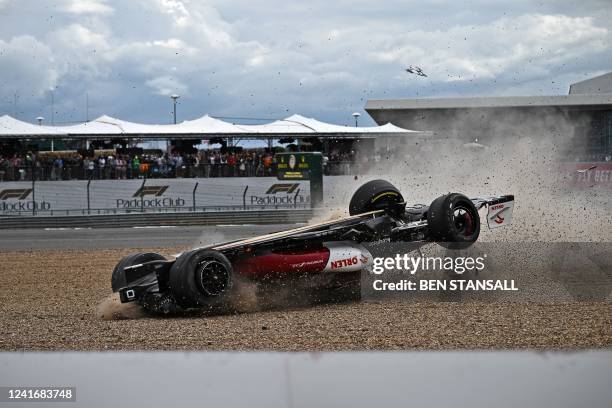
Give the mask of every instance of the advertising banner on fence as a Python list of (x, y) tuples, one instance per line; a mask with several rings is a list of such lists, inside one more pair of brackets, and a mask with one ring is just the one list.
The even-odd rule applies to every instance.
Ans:
[(57, 181), (23, 182), (12, 182), (0, 183), (0, 215), (56, 214), (61, 215), (81, 213), (85, 212), (96, 213), (146, 211), (188, 211), (194, 208), (198, 210), (228, 210), (274, 208), (302, 208), (310, 206), (310, 190), (308, 181), (285, 182), (266, 177), (267, 178), (209, 178), (130, 180)]
[(561, 165), (561, 175), (572, 185), (578, 187), (607, 186), (612, 186), (612, 163), (606, 162), (582, 162), (578, 163), (565, 163)]

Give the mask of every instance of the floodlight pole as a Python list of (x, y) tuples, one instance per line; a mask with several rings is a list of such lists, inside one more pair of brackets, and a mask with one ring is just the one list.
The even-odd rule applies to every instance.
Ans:
[(359, 112), (355, 112), (351, 115), (354, 117), (355, 121), (355, 127), (358, 127), (358, 118), (360, 117), (360, 113)]
[(54, 123), (54, 92), (55, 91), (51, 90), (51, 124), (53, 127)]
[[(177, 122), (177, 116), (176, 112), (177, 100), (180, 96), (177, 94), (173, 94), (169, 96), (173, 101), (173, 123), (176, 124)], [(166, 150), (167, 154), (170, 154), (170, 142), (167, 138), (166, 143)]]
[[(42, 126), (42, 122), (44, 119), (44, 117), (40, 116), (39, 115), (36, 119), (38, 123), (39, 126)], [(51, 139), (51, 144), (50, 149), (51, 147), (51, 152), (54, 152), (54, 139)]]
[(170, 96), (173, 101), (173, 121), (175, 125), (177, 123), (177, 119), (176, 110), (177, 100), (180, 96), (176, 94), (173, 94)]

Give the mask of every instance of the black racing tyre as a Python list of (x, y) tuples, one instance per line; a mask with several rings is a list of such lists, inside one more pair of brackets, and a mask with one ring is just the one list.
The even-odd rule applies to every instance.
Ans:
[(403, 203), (404, 199), (399, 190), (388, 181), (379, 179), (367, 182), (357, 189), (353, 195), (349, 204), (349, 214), (354, 215), (387, 208), (390, 204)]
[(166, 258), (159, 254), (155, 253), (135, 253), (127, 256), (120, 260), (120, 261), (115, 267), (112, 273), (111, 281), (111, 285), (113, 292), (116, 292), (127, 285), (123, 271), (126, 267), (156, 260), (165, 260)]
[(180, 255), (171, 268), (169, 278), (170, 290), (179, 305), (186, 308), (220, 304), (227, 299), (234, 282), (232, 265), (225, 255), (218, 251), (205, 249), (186, 252)]
[(431, 239), (446, 248), (453, 249), (463, 249), (468, 247), (474, 243), (478, 238), (480, 230), (480, 220), (478, 211), (470, 199), (464, 195), (457, 193), (451, 193), (437, 198), (433, 201), (428, 210), (427, 215), (428, 226)]

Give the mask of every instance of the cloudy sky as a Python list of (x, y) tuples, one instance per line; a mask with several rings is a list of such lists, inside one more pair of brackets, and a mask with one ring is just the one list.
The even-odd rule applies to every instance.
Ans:
[[(53, 97), (56, 123), (76, 122), (106, 114), (128, 120), (155, 123), (172, 122), (171, 93), (179, 93), (178, 120), (192, 119), (205, 113), (225, 117), (280, 118), (298, 113), (341, 124), (350, 124), (352, 111), (362, 112), (366, 99), (454, 96), (566, 94), (570, 83), (612, 70), (611, 0), (484, 1), (314, 0), (298, 2), (275, 0), (51, 0), (0, 0), (0, 114), (7, 113), (32, 122), (39, 115), (50, 121)], [(407, 74), (404, 67), (417, 64), (429, 75), (425, 78)], [(373, 123), (364, 115), (361, 123)]]

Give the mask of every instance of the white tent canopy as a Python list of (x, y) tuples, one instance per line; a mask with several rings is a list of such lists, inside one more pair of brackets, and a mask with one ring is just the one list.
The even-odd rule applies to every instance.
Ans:
[(0, 138), (31, 138), (42, 139), (65, 138), (77, 138), (90, 139), (102, 137), (162, 138), (162, 137), (183, 138), (234, 137), (248, 138), (277, 137), (283, 136), (292, 137), (307, 137), (318, 136), (356, 138), (384, 136), (404, 136), (421, 133), (397, 127), (389, 123), (383, 126), (365, 127), (349, 127), (322, 122), (312, 118), (307, 118), (300, 115), (293, 115), (285, 119), (259, 125), (244, 125), (230, 123), (205, 115), (197, 119), (169, 125), (145, 124), (130, 122), (103, 115), (89, 122), (66, 126), (39, 126), (4, 115), (0, 117)]
[(44, 127), (44, 129), (40, 126), (18, 120), (6, 115), (0, 116), (0, 136), (8, 135), (13, 136), (24, 136), (40, 134), (51, 135), (55, 136), (63, 134), (63, 132), (53, 127)]

